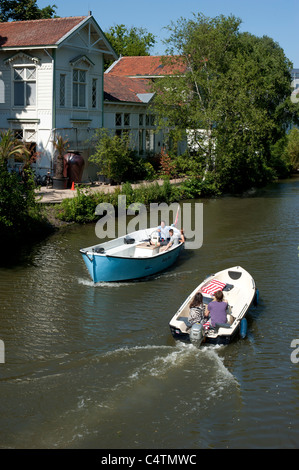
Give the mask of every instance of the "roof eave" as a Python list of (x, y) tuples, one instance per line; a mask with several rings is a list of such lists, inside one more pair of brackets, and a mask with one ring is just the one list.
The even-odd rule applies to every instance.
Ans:
[(36, 49), (34, 50), (45, 49), (56, 49), (59, 47), (55, 44), (56, 45), (50, 44), (46, 44), (44, 45), (24, 45), (3, 47), (0, 47), (0, 51), (9, 51), (20, 50), (20, 49), (24, 50), (28, 49), (29, 50)]

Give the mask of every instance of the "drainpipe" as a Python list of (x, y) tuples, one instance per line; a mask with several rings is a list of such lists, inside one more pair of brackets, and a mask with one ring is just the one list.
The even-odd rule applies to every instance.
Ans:
[[(52, 64), (52, 125), (51, 134), (56, 128), (56, 51), (54, 48), (52, 51), (52, 55), (49, 53), (47, 49), (44, 49), (45, 52), (51, 60)], [(51, 157), (51, 170), (53, 170), (53, 161)]]

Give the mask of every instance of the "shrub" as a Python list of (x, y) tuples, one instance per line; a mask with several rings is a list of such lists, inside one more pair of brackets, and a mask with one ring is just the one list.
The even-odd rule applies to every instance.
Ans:
[(97, 129), (93, 141), (95, 148), (94, 152), (89, 159), (89, 160), (97, 165), (99, 169), (99, 174), (100, 174), (118, 184), (122, 182), (126, 173), (128, 172), (133, 163), (133, 153), (129, 146), (129, 134), (126, 133), (121, 136), (116, 135), (112, 136), (107, 129)]

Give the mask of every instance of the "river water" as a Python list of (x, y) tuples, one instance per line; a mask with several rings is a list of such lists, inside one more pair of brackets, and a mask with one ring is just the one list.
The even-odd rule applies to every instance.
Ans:
[[(273, 184), (253, 194), (200, 201), (204, 204), (203, 246), (196, 250), (186, 250), (176, 264), (169, 270), (144, 281), (93, 285), (79, 253), (79, 248), (97, 243), (94, 225), (68, 227), (37, 245), (20, 260), (0, 268), (0, 337), (5, 346), (5, 363), (0, 364), (0, 448), (189, 449), (218, 448), (299, 448), (299, 355), (290, 343), (299, 336), (298, 319), (298, 222), (299, 178)], [(173, 340), (167, 323), (188, 294), (206, 275), (238, 264), (249, 271), (254, 278), (260, 293), (259, 305), (251, 309), (248, 318), (248, 336), (227, 346), (197, 348)]]

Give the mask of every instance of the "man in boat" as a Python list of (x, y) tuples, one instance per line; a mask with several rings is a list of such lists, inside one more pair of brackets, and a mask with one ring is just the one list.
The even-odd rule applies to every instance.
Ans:
[[(166, 225), (164, 219), (163, 221), (162, 219), (161, 224), (157, 229), (158, 232), (160, 232), (160, 246), (165, 246), (170, 239), (171, 235), (170, 234), (171, 227), (167, 226)], [(173, 233), (173, 230), (172, 231)]]
[(177, 243), (177, 245), (180, 241), (179, 236), (177, 233), (175, 235), (173, 228), (169, 228), (169, 233), (170, 237), (169, 240), (166, 245), (161, 248), (160, 247), (160, 252), (165, 251), (172, 247), (173, 245), (173, 244)]
[(152, 239), (150, 243), (160, 247), (165, 246), (167, 245), (170, 240), (170, 231), (171, 227), (167, 226), (166, 225), (164, 220), (162, 220), (161, 223), (161, 225), (157, 227), (156, 232), (160, 233), (159, 234), (159, 240), (156, 242), (155, 243)]

